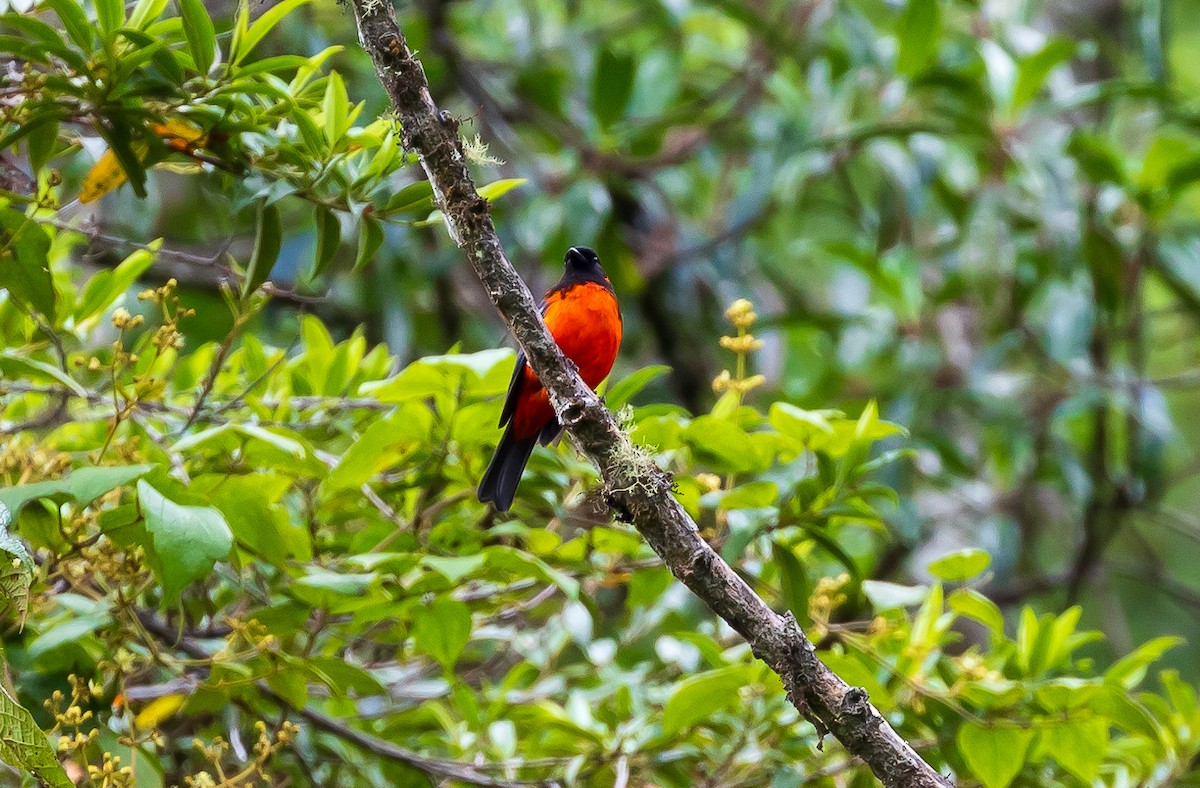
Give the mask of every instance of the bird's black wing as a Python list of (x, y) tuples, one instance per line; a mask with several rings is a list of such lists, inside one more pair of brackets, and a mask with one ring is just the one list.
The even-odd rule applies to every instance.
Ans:
[(503, 427), (510, 421), (514, 414), (517, 406), (524, 378), (523, 374), (527, 365), (523, 350), (518, 352), (512, 376), (500, 418), (499, 426)]
[[(503, 427), (510, 421), (515, 412), (523, 386), (524, 379), (523, 374), (527, 364), (523, 350), (519, 350), (516, 359), (513, 372), (499, 422), (499, 426)], [(539, 305), (539, 313), (544, 316), (549, 303), (544, 299)]]

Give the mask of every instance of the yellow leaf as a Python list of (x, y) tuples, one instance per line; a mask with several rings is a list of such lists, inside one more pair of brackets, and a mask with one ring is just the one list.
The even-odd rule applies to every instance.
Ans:
[(127, 179), (126, 175), (119, 163), (115, 154), (109, 149), (89, 171), (85, 179), (79, 198), (80, 202), (85, 204), (93, 202), (122, 185)]
[(164, 695), (155, 699), (136, 715), (135, 724), (139, 729), (147, 730), (155, 727), (178, 711), (184, 704), (187, 696), (180, 694)]

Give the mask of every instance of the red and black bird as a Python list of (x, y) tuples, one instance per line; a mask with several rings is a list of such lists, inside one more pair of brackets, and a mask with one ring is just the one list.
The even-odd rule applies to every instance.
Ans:
[[(540, 311), (547, 328), (566, 357), (574, 362), (583, 381), (594, 389), (611, 372), (622, 337), (622, 320), (615, 294), (595, 252), (587, 247), (572, 247), (566, 253), (564, 274), (561, 280), (545, 294)], [(499, 423), (507, 428), (479, 485), (477, 498), (482, 502), (492, 502), (501, 513), (510, 508), (523, 471), (536, 443), (546, 445), (560, 434), (562, 428), (551, 405), (546, 391), (521, 352), (518, 356)]]

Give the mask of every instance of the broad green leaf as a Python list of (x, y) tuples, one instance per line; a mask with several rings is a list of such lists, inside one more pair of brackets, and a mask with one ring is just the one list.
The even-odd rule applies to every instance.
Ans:
[(238, 543), (272, 563), (282, 567), (291, 556), (303, 561), (311, 559), (311, 537), (307, 529), (291, 521), (286, 510), (279, 504), (283, 495), (291, 486), (291, 480), (281, 475), (257, 473), (243, 476), (200, 477), (193, 481), (193, 486), (206, 490), (205, 494), (222, 513)]
[(387, 215), (410, 212), (417, 213), (426, 213), (434, 208), (434, 201), (432, 185), (428, 180), (420, 180), (406, 186), (391, 196), (382, 212)]
[(752, 447), (747, 433), (729, 421), (712, 416), (699, 416), (682, 433), (683, 440), (690, 446), (698, 461), (711, 465), (715, 470), (729, 472), (749, 471), (759, 465), (758, 458)]
[(991, 632), (995, 643), (1003, 636), (1004, 620), (1001, 612), (994, 602), (973, 589), (967, 588), (959, 588), (950, 594), (947, 601), (949, 608), (960, 615), (969, 617), (987, 626)]
[(413, 635), (416, 650), (431, 657), (441, 664), (447, 671), (451, 670), (469, 641), (471, 632), (471, 612), (464, 603), (449, 598), (441, 597), (428, 606), (417, 607), (414, 612)]
[(784, 402), (775, 402), (770, 406), (768, 418), (772, 426), (781, 433), (806, 445), (817, 435), (834, 435), (834, 430), (828, 419), (834, 414), (828, 411), (808, 411)]
[(345, 133), (349, 125), (350, 119), (349, 102), (345, 86), (340, 74), (332, 72), (327, 79), (323, 102), (324, 129), (326, 139), (331, 145), (337, 142)]
[(316, 231), (315, 256), (312, 274), (314, 278), (322, 274), (332, 262), (341, 242), (341, 224), (337, 215), (331, 210), (323, 206), (317, 206), (315, 211)]
[(140, 249), (135, 251), (113, 269), (99, 272), (88, 281), (74, 315), (77, 324), (88, 324), (91, 319), (101, 314), (130, 289), (139, 278), (153, 265), (156, 252), (162, 247), (162, 238), (151, 241), (148, 249)]
[[(489, 572), (502, 572), (510, 574), (515, 579), (521, 577), (532, 577), (558, 587), (569, 600), (577, 600), (580, 593), (580, 582), (569, 575), (556, 569), (530, 553), (505, 545), (492, 545), (482, 549)], [(427, 556), (422, 558), (423, 564), (431, 557)]]
[(260, 199), (256, 220), (256, 233), (254, 245), (243, 285), (242, 300), (246, 300), (266, 282), (277, 260), (281, 248), (282, 236), (281, 221), (278, 207)]
[(244, 34), (235, 37), (231, 55), (232, 62), (236, 64), (241, 62), (255, 47), (283, 18), (311, 0), (283, 0), (267, 10), (245, 29)]
[(20, 510), (27, 502), (42, 498), (50, 498), (57, 501), (72, 500), (82, 506), (86, 506), (109, 491), (128, 483), (152, 470), (154, 465), (135, 465), (131, 466), (108, 466), (86, 467), (75, 470), (62, 479), (0, 489), (0, 503), (5, 504), (16, 523), (20, 526)]
[(478, 189), (478, 194), (490, 202), (496, 199), (506, 193), (525, 184), (528, 179), (520, 178), (510, 178), (492, 182), (483, 186)]
[(88, 391), (72, 377), (56, 365), (22, 356), (16, 351), (3, 349), (0, 353), (0, 368), (9, 378), (22, 378), (28, 380), (44, 380), (59, 383), (77, 396), (84, 398), (88, 397)]
[(1041, 733), (1046, 740), (1044, 748), (1062, 767), (1080, 779), (1085, 784), (1091, 785), (1099, 774), (1100, 768), (1109, 750), (1109, 720), (1101, 718), (1092, 717), (1072, 720), (1065, 724), (1051, 727)]
[(31, 714), (11, 697), (6, 689), (0, 687), (0, 759), (8, 764), (31, 774), (42, 784), (51, 788), (74, 788), (74, 784), (68, 777), (51, 748), (46, 735), (37, 725)]
[(1148, 667), (1159, 659), (1168, 651), (1185, 643), (1184, 639), (1176, 636), (1162, 636), (1151, 640), (1116, 662), (1104, 673), (1105, 683), (1122, 686), (1129, 690), (1135, 687), (1145, 678)]
[(59, 125), (57, 121), (51, 120), (38, 133), (29, 136), (27, 144), (30, 168), (33, 173), (37, 173), (44, 169), (47, 163), (54, 153), (58, 141)]
[(94, 45), (94, 29), (80, 3), (75, 0), (46, 0), (46, 5), (55, 11), (71, 39), (83, 52), (91, 52)]
[(12, 521), (12, 516), (7, 506), (0, 501), (0, 595), (15, 611), (19, 628), (23, 629), (28, 609), (30, 588), (35, 566), (33, 560), (24, 544), (8, 532)]
[(678, 683), (674, 689), (663, 711), (662, 724), (664, 734), (674, 735), (710, 718), (714, 713), (737, 702), (740, 690), (752, 681), (758, 670), (752, 665), (740, 664), (709, 671), (692, 676)]
[(399, 463), (404, 456), (428, 436), (433, 423), (433, 416), (423, 403), (413, 402), (401, 406), (394, 411), (373, 423), (347, 450), (322, 484), (322, 491), (327, 494), (348, 488), (357, 488), (385, 469)]
[(49, 266), (48, 256), (51, 241), (45, 229), (34, 220), (17, 211), (6, 208), (0, 210), (0, 288), (7, 289), (16, 300), (46, 316), (53, 317), (55, 313), (56, 296)]
[(641, 369), (608, 386), (604, 393), (604, 400), (607, 407), (615, 413), (625, 406), (632, 398), (654, 380), (670, 372), (671, 367), (663, 365), (653, 365)]
[(935, 577), (948, 582), (963, 582), (975, 578), (987, 568), (991, 561), (991, 557), (986, 551), (976, 548), (966, 548), (949, 553), (935, 560), (928, 565), (928, 571)]
[(360, 697), (382, 696), (387, 694), (387, 688), (368, 671), (339, 657), (313, 657), (307, 660), (307, 666), (314, 671), (319, 679), (338, 695), (344, 695), (349, 691)]
[(201, 74), (207, 74), (215, 60), (216, 44), (215, 28), (202, 0), (177, 0), (187, 43), (197, 70)]
[(942, 30), (942, 18), (939, 0), (906, 0), (906, 4), (900, 16), (896, 30), (899, 47), (896, 68), (900, 73), (911, 77), (924, 70), (935, 57)]
[(152, 23), (158, 20), (166, 8), (169, 0), (138, 0), (129, 16), (128, 26), (136, 30), (143, 31)]
[(441, 574), (453, 585), (457, 585), (466, 577), (472, 574), (484, 565), (487, 556), (481, 554), (443, 557), (427, 555), (420, 558), (420, 564)]
[(123, 0), (93, 0), (100, 28), (105, 34), (111, 33), (125, 24), (125, 6)]
[(966, 722), (959, 730), (956, 739), (959, 752), (973, 773), (986, 788), (1008, 788), (1022, 768), (1034, 733), (1032, 729), (998, 725), (988, 727), (972, 722)]
[(929, 590), (927, 586), (908, 586), (885, 581), (865, 580), (862, 584), (862, 591), (876, 612), (882, 612), (893, 609), (910, 607), (921, 604), (925, 600)]
[(778, 487), (774, 482), (764, 481), (752, 481), (738, 486), (719, 496), (719, 506), (723, 509), (741, 509), (760, 508), (773, 505), (779, 497)]
[(164, 604), (174, 603), (185, 586), (210, 574), (216, 561), (228, 557), (234, 538), (222, 514), (213, 507), (185, 506), (169, 500), (143, 479), (137, 485), (139, 500), (145, 519), (146, 529), (152, 542), (152, 566), (155, 570), (163, 589)]
[(352, 271), (357, 273), (371, 261), (383, 243), (385, 237), (383, 228), (379, 220), (370, 215), (363, 215), (360, 221), (360, 229), (357, 253)]
[(266, 678), (267, 685), (276, 693), (282, 697), (295, 709), (302, 709), (307, 706), (309, 697), (306, 676), (291, 665), (287, 665), (282, 669), (270, 674)]
[(802, 627), (806, 627), (809, 622), (808, 604), (812, 589), (805, 567), (790, 548), (777, 542), (772, 542), (772, 557), (778, 568), (780, 593), (786, 608), (791, 611)]

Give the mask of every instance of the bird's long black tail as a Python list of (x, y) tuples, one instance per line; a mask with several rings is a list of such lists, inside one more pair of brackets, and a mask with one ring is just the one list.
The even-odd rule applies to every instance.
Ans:
[(505, 513), (510, 507), (524, 469), (537, 442), (538, 436), (522, 440), (514, 439), (511, 423), (497, 447), (494, 455), (479, 485), (477, 496), (480, 502), (492, 502), (498, 511)]

